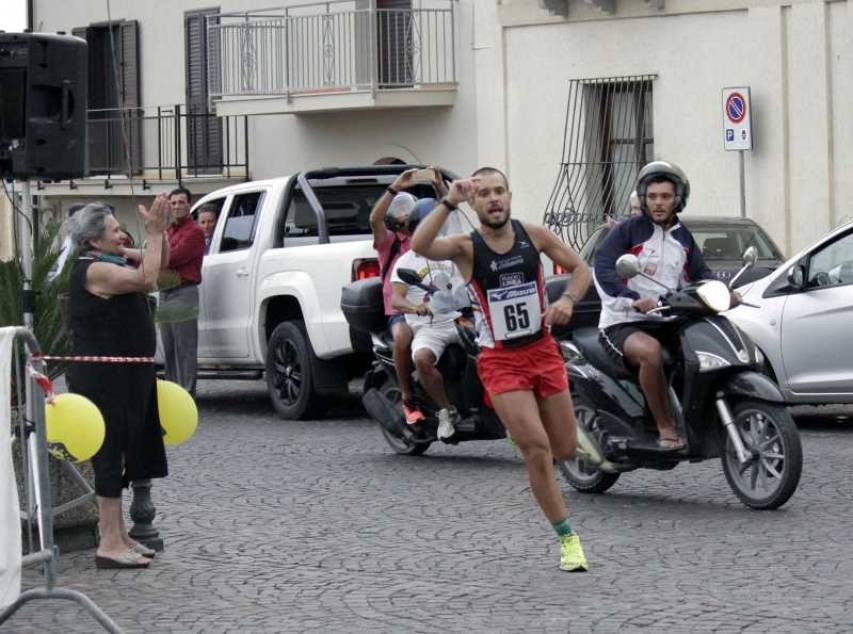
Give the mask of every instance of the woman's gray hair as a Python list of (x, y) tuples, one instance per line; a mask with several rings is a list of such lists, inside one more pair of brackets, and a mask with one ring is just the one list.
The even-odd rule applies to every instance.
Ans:
[(79, 251), (86, 251), (92, 248), (91, 241), (103, 238), (106, 230), (106, 218), (114, 214), (111, 207), (101, 202), (94, 202), (86, 205), (75, 213), (68, 221), (68, 232), (75, 249)]

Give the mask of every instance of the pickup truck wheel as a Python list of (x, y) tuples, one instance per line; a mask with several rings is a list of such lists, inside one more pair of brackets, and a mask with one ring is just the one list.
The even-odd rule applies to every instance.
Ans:
[(295, 420), (307, 418), (320, 412), (319, 397), (314, 391), (310, 345), (302, 322), (285, 321), (279, 324), (273, 332), (269, 340), (266, 367), (266, 373), (268, 389), (273, 406), (279, 416), (284, 419)]

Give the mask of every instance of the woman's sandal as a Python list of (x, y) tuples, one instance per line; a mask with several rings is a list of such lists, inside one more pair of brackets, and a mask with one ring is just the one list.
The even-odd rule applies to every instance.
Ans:
[(95, 564), (97, 569), (132, 569), (147, 568), (151, 560), (136, 553), (133, 549), (129, 549), (120, 555), (116, 556), (95, 555)]
[(670, 451), (682, 451), (686, 449), (686, 441), (682, 438), (678, 436), (661, 436), (658, 441), (659, 448)]
[(153, 559), (156, 555), (156, 551), (136, 541), (132, 547), (131, 545), (131, 550), (136, 553), (146, 558)]

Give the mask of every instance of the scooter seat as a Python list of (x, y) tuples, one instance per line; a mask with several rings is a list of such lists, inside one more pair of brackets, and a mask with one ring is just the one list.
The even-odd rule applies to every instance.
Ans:
[(606, 352), (599, 338), (599, 330), (595, 328), (582, 328), (574, 331), (573, 340), (588, 361), (599, 370), (616, 379), (636, 379), (636, 373), (628, 369), (623, 362), (618, 362)]

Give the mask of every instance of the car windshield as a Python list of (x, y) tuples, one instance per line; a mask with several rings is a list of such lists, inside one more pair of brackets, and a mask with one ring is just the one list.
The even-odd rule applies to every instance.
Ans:
[(766, 235), (760, 228), (753, 226), (703, 226), (689, 228), (705, 260), (740, 260), (745, 250), (750, 246), (755, 246), (759, 259), (783, 259)]

